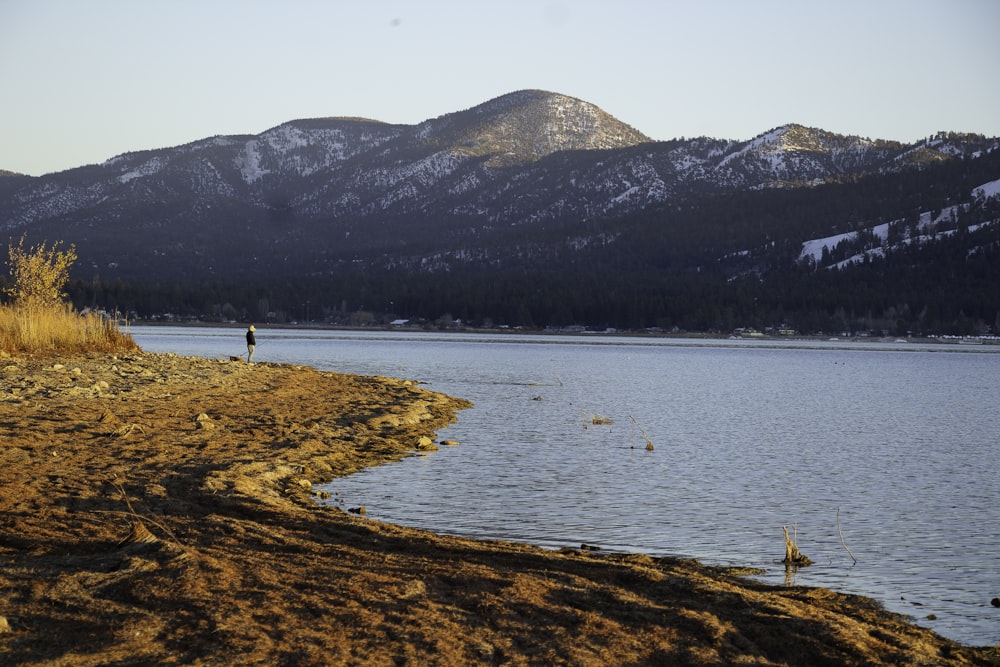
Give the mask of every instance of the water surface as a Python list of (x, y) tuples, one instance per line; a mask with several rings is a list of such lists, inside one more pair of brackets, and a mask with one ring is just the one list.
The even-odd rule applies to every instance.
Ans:
[[(697, 341), (653, 338), (307, 331), (258, 328), (255, 360), (298, 363), (341, 372), (409, 378), (476, 403), (438, 436), (462, 443), (333, 481), (327, 489), (345, 506), (366, 505), (368, 517), (463, 536), (517, 540), (549, 547), (596, 545), (606, 549), (698, 558), (705, 563), (761, 567), (767, 582), (822, 586), (872, 597), (944, 635), (972, 645), (1000, 644), (1000, 612), (988, 602), (1000, 594), (1000, 509), (997, 474), (999, 347), (869, 342)], [(244, 351), (241, 330), (137, 327), (132, 331), (143, 349), (209, 356), (237, 355)], [(799, 547), (815, 564), (788, 575), (780, 562), (784, 553), (782, 526), (797, 534)]]

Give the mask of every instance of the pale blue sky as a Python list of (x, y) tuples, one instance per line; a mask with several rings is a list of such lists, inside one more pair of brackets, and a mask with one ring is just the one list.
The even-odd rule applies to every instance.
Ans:
[(705, 135), (743, 141), (789, 121), (866, 137), (913, 141), (943, 129), (1000, 136), (1000, 5), (997, 0), (759, 0), (732, 1), (606, 0), (325, 0), (0, 0), (0, 168), (36, 175), (103, 161), (122, 152), (178, 145), (217, 134), (255, 134), (289, 120), (325, 116), (360, 116), (388, 122), (411, 124), (470, 107), (511, 91), (535, 87), (576, 97), (595, 104), (656, 140)]

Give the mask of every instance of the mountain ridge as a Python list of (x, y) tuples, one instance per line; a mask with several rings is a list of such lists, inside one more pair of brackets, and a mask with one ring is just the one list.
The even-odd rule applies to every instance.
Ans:
[[(411, 126), (348, 117), (292, 120), (255, 135), (218, 135), (163, 149), (151, 149), (117, 155), (99, 165), (89, 165), (43, 177), (3, 179), (7, 187), (0, 192), (0, 219), (8, 231), (68, 215), (83, 217), (108, 200), (126, 206), (141, 199), (140, 183), (154, 203), (171, 200), (182, 209), (186, 198), (219, 197), (269, 216), (276, 208), (312, 218), (429, 212), (460, 217), (473, 211), (516, 224), (565, 212), (587, 217), (595, 213), (624, 212), (694, 192), (719, 192), (807, 183), (813, 185), (846, 175), (882, 172), (959, 157), (990, 141), (976, 135), (940, 134), (953, 139), (906, 144), (839, 135), (793, 123), (780, 126), (744, 142), (706, 138), (656, 142), (590, 104), (571, 97), (534, 89), (505, 94), (466, 110), (447, 114)], [(497, 207), (493, 203), (525, 181), (540, 181), (536, 168), (546, 160), (545, 169), (570, 169), (561, 188), (568, 196), (540, 210), (518, 205)]]
[[(106, 161), (40, 177), (12, 176), (0, 179), (0, 227), (12, 237), (28, 232), (29, 241), (58, 239), (75, 244), (86, 264), (79, 269), (95, 282), (176, 283), (215, 281), (334, 279), (348, 271), (442, 273), (475, 269), (544, 271), (588, 260), (622, 276), (632, 270), (605, 260), (658, 247), (670, 261), (643, 263), (647, 270), (725, 261), (727, 279), (764, 274), (773, 267), (794, 264), (804, 242), (910, 218), (914, 206), (930, 210), (970, 203), (972, 189), (1000, 178), (992, 167), (1000, 139), (945, 131), (911, 144), (837, 134), (793, 123), (778, 126), (745, 142), (704, 137), (655, 141), (588, 102), (546, 91), (523, 90), (410, 126), (352, 117), (290, 120), (256, 135), (215, 135), (177, 146), (124, 153)], [(834, 201), (789, 221), (774, 198), (751, 197), (752, 193), (785, 192), (780, 201), (804, 200), (793, 193), (834, 188), (850, 207)], [(768, 217), (730, 207), (729, 200), (776, 207)], [(752, 234), (743, 220), (755, 219)]]

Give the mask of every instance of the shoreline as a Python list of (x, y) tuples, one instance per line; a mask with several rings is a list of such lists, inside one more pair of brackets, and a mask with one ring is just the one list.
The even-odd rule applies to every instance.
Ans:
[[(772, 342), (811, 342), (885, 343), (889, 342), (947, 346), (963, 344), (1000, 345), (1000, 335), (909, 335), (905, 336), (857, 334), (779, 334), (769, 333), (740, 335), (736, 333), (710, 332), (681, 332), (626, 330), (612, 330), (598, 331), (571, 329), (528, 329), (512, 327), (498, 328), (454, 327), (445, 328), (408, 325), (403, 326), (379, 325), (364, 327), (313, 322), (307, 323), (263, 323), (259, 326), (268, 329), (299, 331), (368, 332), (390, 332), (445, 335), (454, 334), (564, 336), (587, 338), (611, 337), (644, 339), (709, 340), (719, 341), (734, 340)], [(121, 325), (127, 328), (137, 326), (154, 328), (159, 327), (222, 328), (245, 329), (248, 324), (240, 322), (135, 320)]]
[(822, 589), (768, 586), (689, 560), (567, 549), (556, 551), (519, 543), (470, 540), (372, 521), (316, 501), (312, 485), (434, 447), (435, 431), (452, 422), (469, 402), (428, 391), (407, 380), (343, 375), (306, 367), (142, 353), (127, 356), (79, 355), (57, 360), (0, 359), (0, 430), (0, 661), (11, 665), (190, 664), (719, 664), (743, 661), (766, 665), (827, 664), (947, 664), (1000, 665), (1000, 649), (960, 646), (881, 608), (875, 601)]

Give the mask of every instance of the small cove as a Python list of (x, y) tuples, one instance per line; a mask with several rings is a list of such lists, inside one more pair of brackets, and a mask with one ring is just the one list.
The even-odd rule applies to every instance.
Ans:
[[(705, 563), (761, 567), (765, 582), (784, 583), (782, 525), (797, 531), (800, 549), (816, 563), (795, 573), (788, 583), (823, 586), (872, 597), (944, 635), (976, 646), (1000, 643), (1000, 612), (988, 603), (1000, 593), (1000, 496), (995, 485), (998, 418), (995, 403), (1000, 357), (995, 347), (836, 342), (696, 341), (650, 338), (280, 330), (258, 327), (257, 360), (313, 365), (324, 370), (415, 379), (433, 390), (472, 400), (476, 405), (438, 435), (462, 444), (333, 481), (328, 488), (345, 506), (365, 505), (371, 518), (474, 537), (518, 540), (551, 547), (593, 544), (608, 549), (697, 558)], [(243, 346), (240, 329), (135, 327), (132, 334), (145, 350), (215, 357), (241, 354)], [(855, 565), (840, 542), (837, 510), (845, 541), (859, 561)], [(612, 423), (593, 424), (596, 415)], [(655, 451), (644, 450), (647, 436)]]

